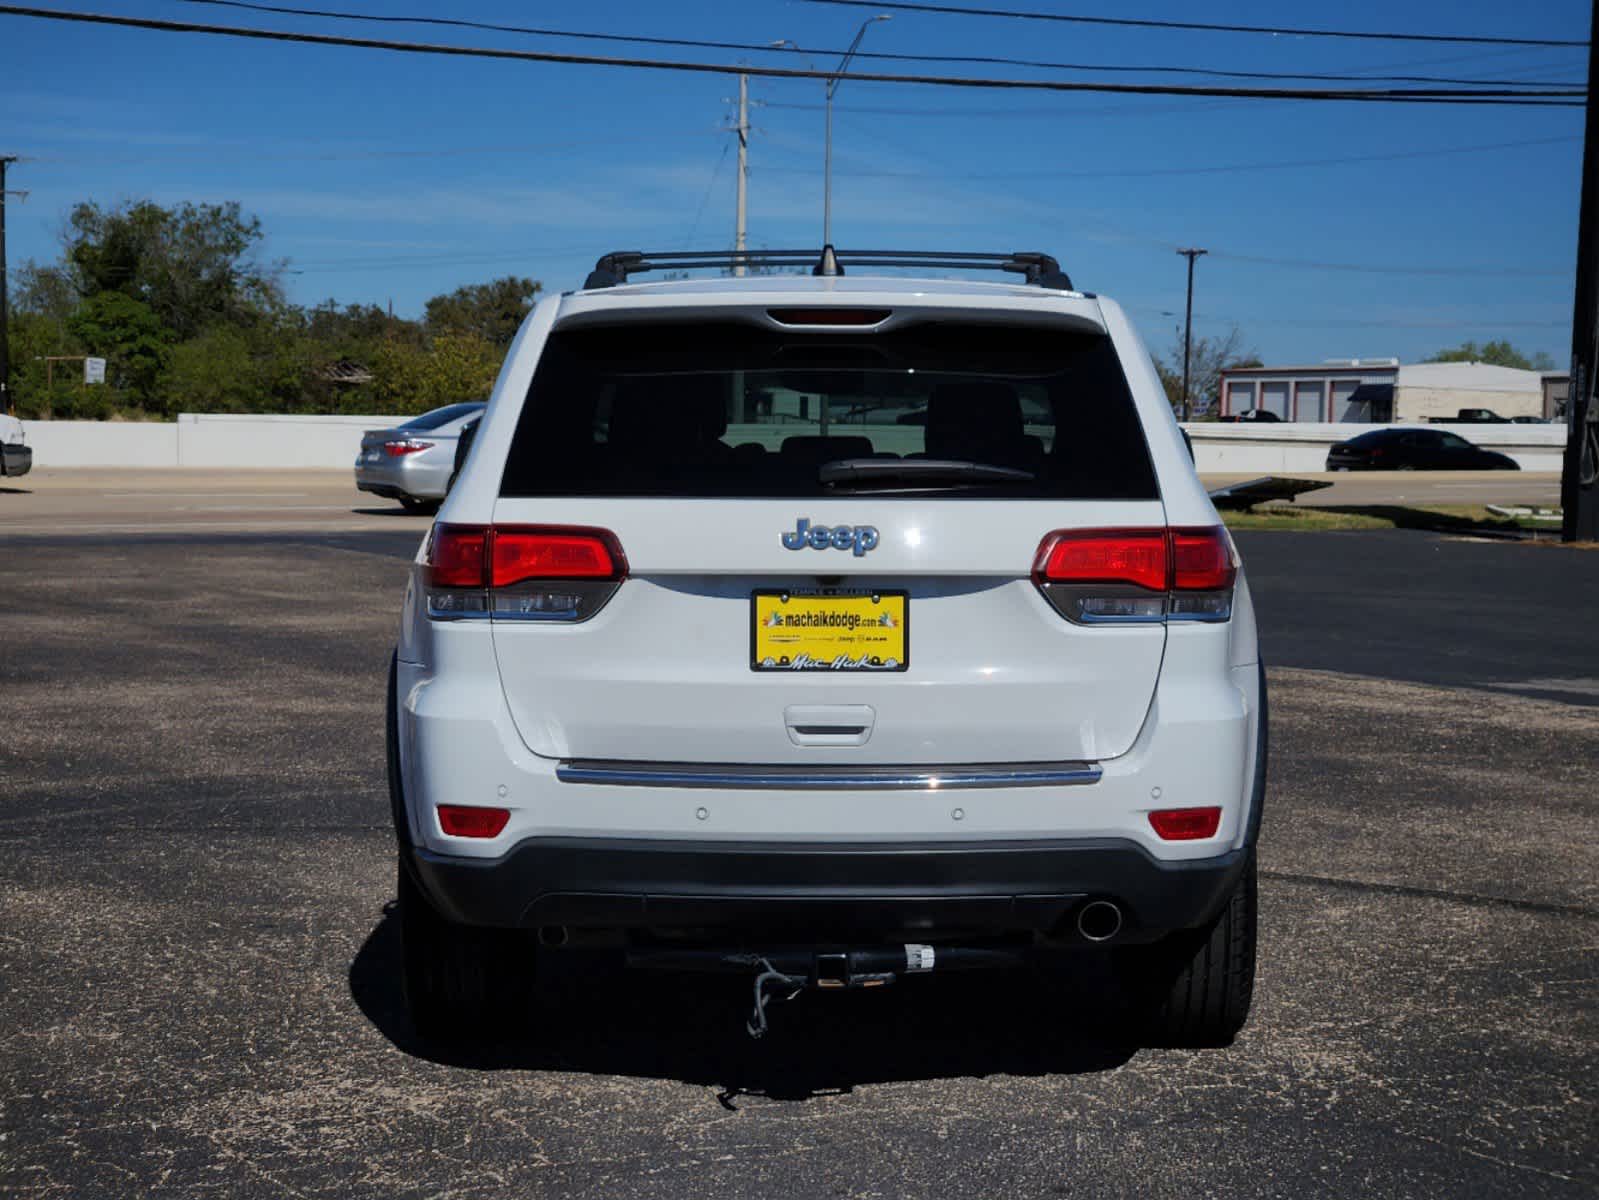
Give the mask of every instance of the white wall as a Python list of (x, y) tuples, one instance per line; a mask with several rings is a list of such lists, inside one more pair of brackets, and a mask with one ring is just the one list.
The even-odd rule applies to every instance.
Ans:
[[(363, 430), (391, 426), (404, 418), (391, 416), (313, 416), (182, 414), (174, 423), (47, 421), (24, 421), (26, 441), (34, 450), (35, 471), (53, 466), (352, 468)], [(1204, 423), (1186, 425), (1193, 440), (1197, 466), (1202, 473), (1301, 473), (1323, 471), (1328, 446), (1377, 426), (1299, 423)], [(1559, 472), (1566, 436), (1565, 425), (1503, 425), (1444, 425), (1431, 427), (1452, 430), (1478, 445), (1510, 455), (1526, 470)]]
[(137, 422), (44, 421), (22, 421), (25, 441), (34, 450), (33, 467), (35, 471), (54, 466), (176, 467), (179, 461), (176, 423)]
[(352, 468), (364, 430), (386, 428), (407, 419), (399, 416), (303, 416), (207, 414), (180, 414), (176, 423), (178, 465), (209, 467), (279, 467), (283, 468), (334, 467)]
[[(1201, 473), (1285, 474), (1324, 471), (1327, 451), (1332, 443), (1353, 437), (1380, 426), (1331, 423), (1207, 422), (1185, 424), (1194, 445), (1196, 466)], [(1434, 429), (1453, 431), (1480, 447), (1509, 455), (1525, 470), (1560, 472), (1567, 431), (1564, 425), (1467, 424), (1427, 426)]]
[(35, 471), (53, 466), (352, 468), (364, 430), (389, 427), (405, 419), (397, 416), (320, 416), (180, 414), (176, 422), (23, 421), (26, 443), (34, 448)]

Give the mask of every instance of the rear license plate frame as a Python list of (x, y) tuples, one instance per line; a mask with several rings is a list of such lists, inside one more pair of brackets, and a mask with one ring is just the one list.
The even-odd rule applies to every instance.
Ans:
[[(910, 663), (910, 592), (904, 589), (759, 588), (751, 591), (749, 613), (749, 663), (751, 672), (764, 673), (801, 672), (826, 672), (836, 674), (893, 674), (908, 671)], [(864, 600), (870, 605), (885, 604), (884, 613), (897, 620), (899, 658), (870, 655), (863, 649), (860, 656), (868, 661), (840, 663), (840, 659), (848, 660), (849, 654), (840, 646), (831, 658), (812, 658), (808, 650), (798, 651), (810, 661), (799, 664), (783, 660), (788, 656), (765, 655), (765, 662), (761, 651), (762, 600), (775, 598), (783, 605), (797, 599), (815, 604), (833, 601), (856, 608)], [(839, 633), (863, 633), (874, 626), (862, 625)]]

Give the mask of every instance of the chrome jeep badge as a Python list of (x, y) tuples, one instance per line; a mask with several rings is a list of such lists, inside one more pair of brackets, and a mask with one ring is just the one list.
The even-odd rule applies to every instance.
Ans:
[(808, 547), (818, 550), (834, 549), (851, 551), (856, 558), (863, 556), (879, 544), (880, 536), (876, 527), (843, 525), (832, 527), (813, 525), (807, 518), (798, 518), (795, 530), (783, 533), (780, 537), (785, 548), (796, 551)]

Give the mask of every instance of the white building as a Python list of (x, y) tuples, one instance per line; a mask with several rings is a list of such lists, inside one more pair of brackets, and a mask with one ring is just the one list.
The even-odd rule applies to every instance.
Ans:
[(1461, 409), (1484, 408), (1506, 418), (1521, 416), (1542, 417), (1545, 409), (1543, 376), (1541, 372), (1496, 366), (1479, 362), (1399, 364), (1397, 359), (1334, 360), (1315, 366), (1256, 367), (1227, 369), (1220, 377), (1220, 415), (1229, 416), (1260, 408), (1284, 421), (1358, 423), (1425, 423), (1431, 418), (1454, 418)]

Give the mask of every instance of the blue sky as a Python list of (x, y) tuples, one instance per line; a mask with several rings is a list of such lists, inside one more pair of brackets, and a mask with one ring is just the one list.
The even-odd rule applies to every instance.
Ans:
[[(1218, 334), (1235, 325), (1268, 361), (1392, 355), (1414, 360), (1441, 346), (1501, 336), (1564, 361), (1568, 351), (1582, 128), (1582, 110), (1370, 105), (952, 90), (845, 81), (837, 94), (834, 137), (834, 242), (869, 246), (1052, 250), (1080, 286), (1121, 299), (1157, 352), (1171, 343), (1184, 298), (1183, 244), (1211, 248), (1197, 269), (1196, 333)], [(262, 219), (294, 300), (387, 303), (414, 315), (428, 296), (502, 273), (531, 274), (553, 290), (576, 286), (601, 250), (730, 246), (734, 221), (733, 79), (606, 68), (460, 60), (80, 26), (0, 16), (0, 150), (30, 158), (12, 168), (9, 186), (32, 194), (8, 209), (11, 262), (54, 256), (64, 212), (77, 200), (238, 201)], [(1552, 83), (1583, 79), (1584, 51), (1357, 41), (1051, 25), (902, 12), (869, 30), (864, 50), (1283, 71), (1440, 74)], [(310, 7), (395, 15), (437, 15), (563, 29), (842, 48), (869, 11), (783, 0), (547, 3), (483, 0), (446, 6), (415, 0), (330, 0)], [(1510, 8), (1480, 0), (1288, 6), (1263, 0), (1073, 2), (986, 5), (1153, 18), (1582, 39), (1589, 7), (1578, 0), (1543, 0)], [(751, 245), (814, 245), (821, 239), (822, 83), (752, 80)], [(409, 40), (736, 62), (736, 53), (599, 45), (569, 39), (276, 16), (185, 3), (100, 0), (54, 7)], [(1090, 79), (1103, 74), (948, 66), (947, 73)], [(1269, 170), (1259, 165), (1353, 157), (1373, 160)], [(811, 56), (749, 54), (748, 61), (803, 66)], [(861, 69), (919, 69), (859, 59)]]

